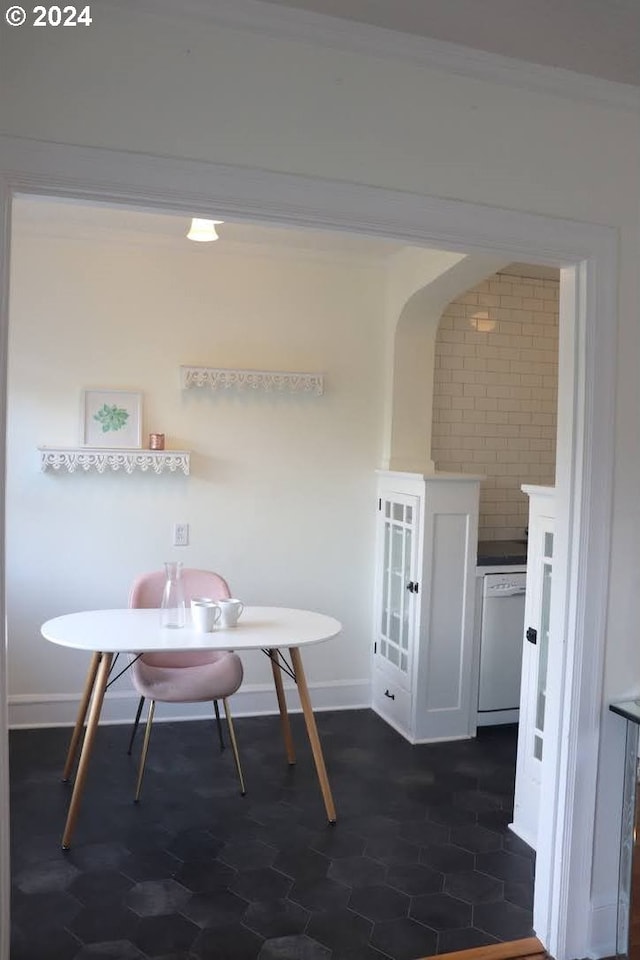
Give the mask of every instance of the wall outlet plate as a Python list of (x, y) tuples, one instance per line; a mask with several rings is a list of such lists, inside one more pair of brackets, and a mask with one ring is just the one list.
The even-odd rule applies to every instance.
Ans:
[(175, 523), (173, 526), (173, 546), (187, 546), (189, 543), (189, 523)]

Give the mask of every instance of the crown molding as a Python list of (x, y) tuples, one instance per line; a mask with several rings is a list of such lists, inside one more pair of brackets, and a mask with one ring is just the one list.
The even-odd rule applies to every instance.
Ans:
[[(264, 0), (137, 0), (134, 11), (144, 14), (164, 15), (181, 20), (203, 21), (273, 37), (310, 43), (379, 57), (413, 62), (423, 66), (475, 79), (583, 101), (588, 101), (637, 112), (640, 107), (640, 87), (616, 82), (561, 68), (551, 67), (430, 38), (413, 35), (308, 11), (281, 7)], [(122, 0), (97, 0), (94, 6), (130, 11), (131, 7)]]

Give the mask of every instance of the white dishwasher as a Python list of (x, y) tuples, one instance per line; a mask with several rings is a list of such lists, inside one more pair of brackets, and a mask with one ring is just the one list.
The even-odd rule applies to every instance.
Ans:
[(524, 624), (524, 611), (526, 587), (526, 572), (484, 574), (483, 580), (477, 725), (513, 722), (518, 716), (512, 712), (519, 710)]

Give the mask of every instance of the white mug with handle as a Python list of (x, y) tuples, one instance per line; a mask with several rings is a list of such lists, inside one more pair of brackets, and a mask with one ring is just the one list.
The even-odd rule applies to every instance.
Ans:
[(212, 632), (215, 624), (220, 617), (221, 613), (220, 608), (217, 601), (207, 598), (193, 598), (191, 601), (191, 610), (192, 622), (194, 630), (199, 633)]
[(239, 600), (235, 598), (225, 598), (217, 601), (220, 611), (219, 626), (223, 628), (229, 628), (237, 626), (238, 620), (244, 608), (244, 604)]

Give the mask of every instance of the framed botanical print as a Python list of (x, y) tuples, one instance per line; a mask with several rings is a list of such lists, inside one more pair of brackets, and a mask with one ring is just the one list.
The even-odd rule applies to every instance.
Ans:
[(142, 433), (142, 393), (109, 389), (85, 389), (82, 394), (81, 415), (81, 442), (83, 446), (96, 447), (129, 448), (140, 448)]

